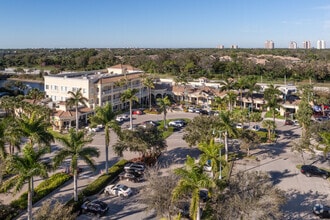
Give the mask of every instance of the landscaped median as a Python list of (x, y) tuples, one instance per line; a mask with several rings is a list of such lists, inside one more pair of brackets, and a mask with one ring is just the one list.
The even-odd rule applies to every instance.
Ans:
[[(37, 186), (35, 187), (34, 191), (34, 195), (32, 199), (33, 200), (33, 204), (37, 202), (52, 192), (59, 187), (72, 178), (72, 176), (68, 174), (60, 172), (61, 173), (56, 173), (51, 176), (47, 179), (43, 181)], [(17, 216), (18, 216), (20, 212), (24, 211), (27, 207), (28, 194), (25, 192), (17, 199), (11, 202), (5, 209), (1, 209), (0, 214), (0, 219), (12, 219)]]
[(73, 212), (78, 212), (86, 197), (94, 195), (99, 193), (110, 183), (116, 179), (121, 172), (122, 172), (125, 165), (128, 161), (123, 159), (114, 164), (109, 170), (108, 174), (104, 174), (100, 176), (95, 180), (89, 184), (79, 193), (77, 202), (74, 202), (73, 198), (65, 204), (68, 205), (72, 205), (73, 207)]

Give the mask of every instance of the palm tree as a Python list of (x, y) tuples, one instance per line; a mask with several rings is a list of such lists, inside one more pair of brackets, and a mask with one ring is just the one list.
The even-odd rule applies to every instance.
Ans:
[(244, 90), (247, 86), (247, 82), (248, 84), (247, 78), (243, 77), (240, 77), (237, 81), (235, 85), (235, 87), (239, 89), (240, 105), (241, 110), (243, 107), (243, 88)]
[(32, 205), (33, 187), (32, 183), (34, 177), (38, 177), (46, 178), (48, 175), (48, 168), (46, 164), (41, 162), (41, 158), (49, 151), (46, 147), (39, 148), (35, 150), (30, 143), (25, 145), (22, 151), (22, 155), (16, 154), (9, 157), (9, 165), (11, 172), (16, 175), (10, 180), (14, 180), (13, 185), (9, 184), (8, 185), (13, 187), (15, 193), (21, 190), (23, 186), (27, 181), (28, 184), (28, 220), (32, 220)]
[(138, 91), (137, 89), (133, 89), (129, 88), (122, 93), (120, 98), (122, 102), (127, 102), (128, 100), (129, 104), (130, 118), (130, 129), (133, 129), (132, 111), (133, 100), (134, 101), (138, 102), (138, 96), (137, 98), (136, 94)]
[(47, 121), (46, 120), (44, 116), (39, 116), (37, 112), (35, 111), (29, 116), (21, 113), (21, 117), (17, 118), (17, 126), (18, 132), (22, 137), (26, 137), (27, 138), (29, 143), (33, 145), (36, 144), (48, 146), (54, 141), (54, 138), (51, 132), (48, 131), (49, 122)]
[(108, 174), (109, 147), (110, 141), (110, 129), (114, 129), (113, 130), (118, 132), (119, 128), (120, 129), (115, 119), (116, 115), (113, 111), (112, 109), (112, 105), (108, 102), (104, 107), (97, 106), (95, 110), (95, 115), (90, 118), (92, 125), (97, 125), (101, 124), (105, 126), (105, 152), (106, 156), (105, 169), (106, 174)]
[(233, 106), (237, 97), (237, 94), (233, 91), (228, 91), (225, 98), (226, 98), (226, 100), (228, 104), (228, 110), (231, 111), (233, 110)]
[(68, 135), (64, 136), (59, 136), (55, 138), (64, 146), (56, 154), (53, 160), (55, 168), (59, 166), (66, 158), (70, 158), (70, 169), (73, 173), (74, 179), (74, 201), (78, 201), (77, 187), (78, 167), (79, 159), (81, 159), (90, 167), (95, 170), (95, 166), (92, 157), (99, 157), (99, 150), (94, 147), (85, 147), (87, 144), (92, 142), (92, 139), (90, 137), (86, 137), (84, 131), (75, 131), (74, 129), (70, 129)]
[(255, 91), (260, 91), (260, 87), (261, 88), (258, 84), (257, 86), (257, 80), (253, 78), (252, 78), (248, 80), (248, 84), (247, 87), (248, 89), (246, 93), (246, 98), (251, 98), (251, 102), (252, 106), (251, 107), (251, 111), (253, 112), (254, 105), (254, 101), (253, 94)]
[[(222, 164), (220, 151), (223, 146), (223, 144), (216, 143), (215, 144), (214, 139), (211, 139), (209, 143), (205, 143), (205, 142), (199, 144), (198, 147), (199, 150), (203, 152), (202, 153), (200, 156), (200, 161), (199, 161), (202, 166), (204, 166), (207, 161), (210, 161), (210, 164), (212, 168), (212, 172), (214, 180), (216, 180), (218, 176), (218, 178), (220, 179), (221, 177), (221, 173), (217, 171), (219, 171)], [(218, 175), (217, 177), (216, 175), (217, 172), (218, 174)]]
[(71, 107), (75, 107), (76, 121), (76, 129), (78, 132), (79, 126), (78, 108), (79, 104), (82, 104), (83, 106), (87, 106), (88, 99), (87, 98), (83, 96), (81, 87), (76, 92), (72, 91), (69, 91), (68, 93), (71, 97), (66, 100), (66, 105), (71, 108)]
[(228, 162), (228, 137), (229, 135), (234, 137), (237, 136), (237, 130), (232, 121), (230, 117), (230, 112), (226, 111), (226, 112), (223, 111), (219, 114), (220, 124), (219, 130), (223, 132), (225, 147), (225, 161)]
[(280, 107), (279, 103), (279, 99), (278, 97), (281, 93), (281, 92), (278, 88), (278, 86), (273, 86), (275, 85), (271, 84), (265, 89), (264, 94), (264, 99), (267, 101), (266, 106), (267, 107), (271, 110), (273, 115), (273, 120), (275, 124), (275, 115), (277, 110), (276, 109)]
[(271, 141), (271, 131), (273, 131), (276, 127), (276, 125), (274, 121), (269, 120), (265, 120), (262, 122), (262, 126), (266, 128), (268, 131), (268, 140)]
[(9, 154), (14, 154), (14, 149), (16, 148), (19, 152), (20, 150), (20, 137), (18, 125), (17, 121), (12, 117), (10, 116), (7, 117), (2, 120), (2, 122), (5, 127), (3, 140), (9, 145)]
[(32, 88), (32, 89), (28, 91), (27, 96), (29, 98), (35, 101), (37, 101), (43, 99), (45, 96), (45, 92), (43, 92), (36, 88)]
[(157, 104), (160, 108), (160, 112), (164, 114), (164, 119), (163, 117), (164, 123), (164, 129), (167, 129), (166, 119), (167, 111), (168, 108), (171, 104), (171, 102), (168, 96), (163, 97), (165, 98), (157, 98)]
[(190, 217), (195, 220), (200, 220), (200, 190), (204, 188), (210, 189), (214, 184), (212, 180), (203, 172), (203, 168), (195, 163), (195, 159), (187, 155), (187, 159), (183, 168), (178, 168), (173, 171), (181, 178), (178, 183), (176, 187), (172, 190), (172, 201), (177, 201), (180, 196), (184, 195), (188, 192), (192, 193), (191, 194), (190, 209)]
[(149, 106), (149, 110), (151, 110), (151, 89), (154, 89), (155, 87), (153, 78), (152, 78), (148, 76), (144, 78), (143, 81), (143, 85), (147, 87), (148, 88)]
[[(50, 144), (54, 141), (54, 137), (51, 132), (48, 131), (49, 122), (45, 120), (45, 116), (39, 116), (37, 111), (33, 111), (31, 115), (27, 115), (23, 113), (21, 115), (16, 121), (17, 125), (17, 130), (15, 129), (20, 137), (26, 137), (28, 142), (33, 148), (35, 144), (37, 144), (39, 148), (41, 146), (45, 146), (48, 151), (50, 151)], [(34, 184), (33, 177), (31, 177), (31, 181), (32, 189)], [(33, 195), (33, 190), (32, 193)]]

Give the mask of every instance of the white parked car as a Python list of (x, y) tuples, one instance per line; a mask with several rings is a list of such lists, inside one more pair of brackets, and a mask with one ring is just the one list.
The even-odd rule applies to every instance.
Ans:
[(185, 126), (185, 124), (183, 120), (177, 120), (169, 122), (169, 124), (167, 125), (171, 126), (181, 128)]
[(236, 128), (239, 129), (243, 129), (243, 125), (241, 123), (237, 123), (239, 124), (236, 124)]
[(105, 188), (104, 192), (109, 195), (113, 195), (123, 197), (127, 197), (131, 195), (132, 193), (132, 189), (129, 187), (125, 185), (121, 184), (115, 184), (117, 185), (112, 184), (114, 185), (109, 185)]

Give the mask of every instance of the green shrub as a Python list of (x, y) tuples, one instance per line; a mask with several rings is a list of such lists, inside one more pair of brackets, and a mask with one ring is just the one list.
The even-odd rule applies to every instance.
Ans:
[[(72, 177), (68, 174), (60, 172), (53, 175), (47, 179), (43, 181), (37, 186), (35, 187), (34, 191), (34, 195), (32, 199), (33, 203), (35, 203), (53, 191), (57, 188), (62, 185)], [(17, 199), (11, 202), (10, 206), (21, 209), (26, 209), (27, 207), (28, 192), (25, 192)]]
[(73, 212), (77, 212), (80, 208), (85, 198), (86, 197), (94, 195), (100, 192), (104, 188), (111, 182), (116, 179), (119, 174), (123, 171), (124, 166), (128, 161), (123, 159), (119, 161), (114, 165), (108, 169), (109, 173), (108, 174), (104, 174), (100, 176), (86, 187), (82, 191), (78, 196), (78, 201), (74, 202), (73, 198), (65, 204), (68, 206), (72, 206), (73, 208)]
[(122, 160), (118, 162), (113, 166), (108, 169), (108, 175), (106, 174), (104, 174), (100, 176), (86, 187), (82, 192), (83, 195), (86, 196), (90, 196), (98, 193), (112, 181), (122, 172), (124, 166), (127, 162), (126, 160)]

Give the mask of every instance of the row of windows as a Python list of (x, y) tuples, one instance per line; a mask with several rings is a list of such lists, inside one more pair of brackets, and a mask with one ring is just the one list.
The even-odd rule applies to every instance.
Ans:
[[(70, 87), (64, 86), (50, 85), (46, 84), (45, 87), (46, 90), (57, 91), (59, 91), (59, 88), (61, 92), (66, 92), (71, 91), (75, 92), (79, 90), (79, 88), (77, 87)], [(87, 91), (84, 87), (82, 90), (82, 94), (83, 92), (84, 94), (88, 92)]]

